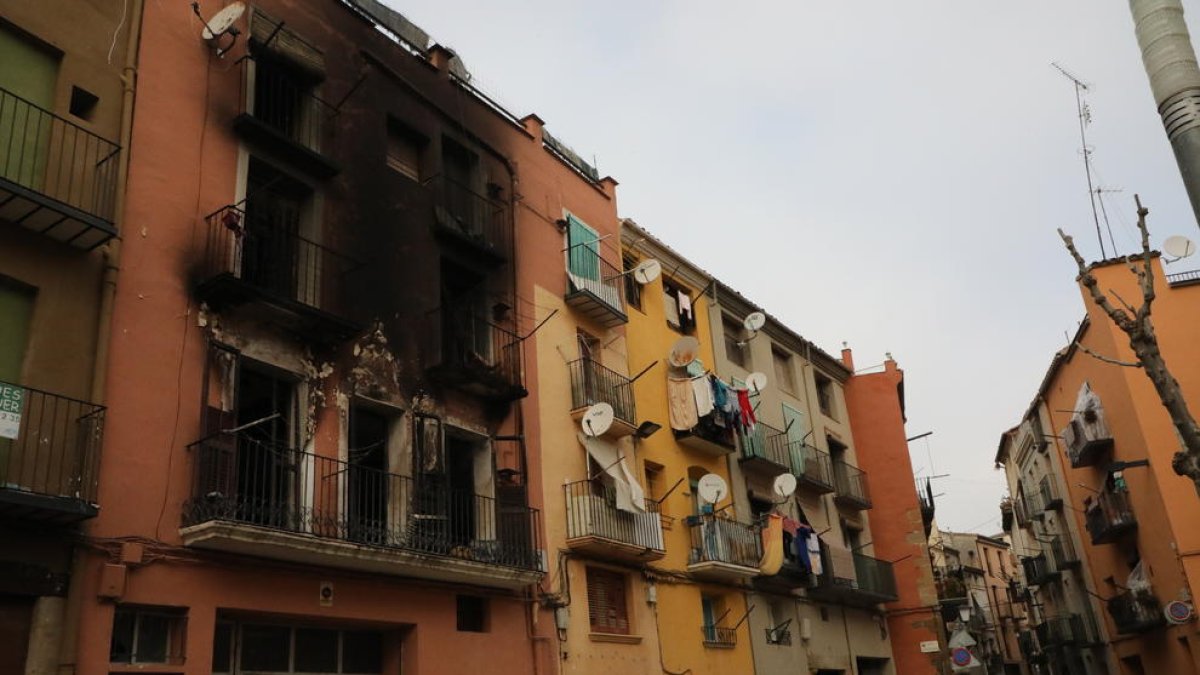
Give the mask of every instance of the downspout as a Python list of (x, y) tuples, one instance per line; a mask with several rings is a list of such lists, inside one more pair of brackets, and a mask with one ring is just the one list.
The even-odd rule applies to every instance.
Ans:
[(1173, 149), (1194, 214), (1200, 225), (1200, 71), (1184, 17), (1181, 0), (1130, 0), (1130, 7), (1135, 24), (1136, 35), (1153, 95), (1166, 132)]

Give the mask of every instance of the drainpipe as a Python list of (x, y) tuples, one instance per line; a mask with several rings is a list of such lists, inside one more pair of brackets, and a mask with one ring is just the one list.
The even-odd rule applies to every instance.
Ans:
[(1130, 0), (1137, 38), (1153, 95), (1178, 164), (1195, 216), (1200, 224), (1200, 72), (1184, 18), (1181, 0)]

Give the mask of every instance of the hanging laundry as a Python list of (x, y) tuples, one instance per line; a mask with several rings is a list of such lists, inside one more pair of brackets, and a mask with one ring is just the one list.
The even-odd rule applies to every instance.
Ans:
[(687, 365), (686, 370), (687, 375), (694, 378), (704, 376), (707, 372), (705, 367), (703, 361), (697, 358)]
[(698, 425), (699, 417), (697, 412), (696, 399), (691, 379), (668, 378), (667, 394), (668, 398), (670, 425), (674, 430), (687, 431)]
[[(809, 549), (809, 539), (816, 540), (816, 535), (813, 529), (809, 526), (801, 523), (797, 523), (797, 527), (795, 531), (795, 535), (793, 539), (794, 553), (800, 565), (807, 571), (811, 573), (813, 572), (812, 556)], [(819, 552), (817, 557), (819, 565)], [(817, 544), (819, 550), (819, 540)]]
[(728, 390), (724, 382), (716, 377), (710, 377), (710, 382), (713, 392), (714, 405), (716, 409), (724, 412), (728, 412), (729, 398)]
[(694, 324), (695, 320), (693, 313), (693, 309), (690, 296), (684, 291), (680, 290), (677, 294), (677, 300), (678, 312), (681, 319), (685, 320), (690, 324)]
[(814, 531), (806, 539), (806, 548), (810, 562), (810, 566), (812, 574), (818, 576), (823, 574), (823, 568), (820, 551), (820, 540)]
[(698, 417), (704, 417), (712, 413), (715, 406), (712, 388), (708, 381), (708, 376), (704, 376), (691, 379), (697, 411)]
[(743, 389), (736, 390), (741, 419), (741, 424), (748, 429), (752, 429), (757, 422), (752, 405), (750, 401), (750, 394), (748, 390)]

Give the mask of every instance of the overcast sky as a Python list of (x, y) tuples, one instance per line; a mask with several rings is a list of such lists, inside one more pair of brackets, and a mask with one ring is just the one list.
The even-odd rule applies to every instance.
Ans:
[[(1073, 85), (1049, 65), (1055, 60), (1091, 83), (1089, 139), (1101, 187), (1123, 190), (1103, 195), (1118, 249), (1128, 253), (1135, 243), (1132, 197), (1136, 190), (1149, 208), (1155, 246), (1169, 234), (1199, 235), (1142, 69), (1127, 3), (1119, 0), (889, 1), (615, 0), (611, 2), (387, 0), (440, 42), (456, 49), (478, 81), (519, 115), (536, 111), (552, 132), (617, 180), (620, 211), (835, 355), (847, 340), (860, 368), (880, 363), (889, 350), (905, 370), (910, 435), (933, 430), (932, 438), (912, 444), (913, 468), (920, 475), (949, 474), (935, 482), (939, 524), (949, 529), (997, 532), (1004, 479), (992, 464), (1000, 433), (1020, 420), (1052, 355), (1084, 314), (1071, 263), (1053, 231), (1058, 225), (1077, 235), (1086, 256), (1099, 257), (1082, 165)], [(1183, 0), (1195, 35), (1200, 0)]]

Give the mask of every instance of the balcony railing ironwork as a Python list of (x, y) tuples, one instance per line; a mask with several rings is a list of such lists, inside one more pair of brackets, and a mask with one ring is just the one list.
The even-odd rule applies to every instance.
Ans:
[(439, 208), (435, 218), (439, 234), (449, 235), (449, 241), (465, 244), (472, 250), (495, 262), (501, 262), (510, 258), (512, 254), (512, 225), (509, 206), (506, 202), (480, 194), (468, 186), (442, 175), (432, 185), (437, 194)]
[(1079, 566), (1081, 562), (1070, 539), (1063, 535), (1059, 535), (1054, 537), (1048, 544), (1050, 556), (1054, 561), (1056, 568), (1060, 571)]
[(711, 455), (724, 456), (734, 451), (737, 445), (734, 431), (726, 422), (721, 412), (714, 411), (706, 415), (699, 417), (698, 423), (691, 429), (685, 431), (673, 430), (674, 436), (682, 445)]
[(5, 89), (0, 88), (0, 201), (5, 219), (78, 248), (91, 249), (115, 237), (115, 197), (119, 166), (119, 146)]
[(1058, 490), (1057, 486), (1052, 480), (1050, 476), (1046, 476), (1040, 481), (1038, 493), (1040, 498), (1040, 504), (1041, 510), (1045, 511), (1060, 508), (1063, 503), (1063, 499)]
[(234, 128), (250, 140), (270, 147), (283, 159), (319, 177), (327, 178), (337, 173), (339, 169), (329, 158), (323, 143), (330, 120), (339, 113), (336, 107), (320, 98), (316, 93), (318, 83), (284, 64), (278, 59), (266, 54), (242, 60), (243, 89), (245, 93), (242, 112), (234, 119)]
[(1027, 584), (1036, 586), (1045, 584), (1059, 577), (1059, 571), (1054, 561), (1044, 553), (1040, 553), (1035, 556), (1025, 558), (1021, 560)]
[(1106, 490), (1098, 494), (1086, 510), (1085, 517), (1087, 529), (1094, 545), (1112, 543), (1126, 532), (1136, 529), (1137, 522), (1130, 505), (1127, 492), (1118, 492), (1111, 490)]
[(665, 551), (661, 517), (657, 502), (645, 500), (645, 512), (632, 513), (618, 509), (614, 492), (597, 480), (584, 480), (566, 484), (564, 488), (566, 503), (567, 533), (568, 546), (572, 540), (599, 540), (610, 544), (609, 549), (630, 548), (636, 558), (660, 558)]
[(798, 485), (802, 488), (807, 488), (819, 494), (826, 494), (835, 490), (832, 461), (829, 454), (803, 442), (792, 442), (789, 446), (794, 468), (798, 481)]
[(536, 550), (538, 519), (537, 509), (503, 503), (492, 497), (449, 488), (432, 478), (419, 480), (346, 461), (307, 453), (256, 438), (252, 430), (216, 434), (188, 446), (194, 462), (192, 495), (184, 504), (182, 524), (186, 527), (212, 521), (223, 521), (388, 549), (393, 549), (526, 570), (538, 570)]
[(488, 399), (499, 400), (514, 400), (528, 395), (523, 380), (523, 339), (516, 333), (472, 312), (468, 309), (440, 308), (429, 314), (426, 324), (429, 332), (428, 359), (431, 374), (444, 382)]
[(580, 241), (573, 240), (570, 228), (568, 228), (567, 265), (567, 285), (566, 302), (592, 320), (606, 327), (612, 327), (626, 323), (628, 319), (625, 310), (623, 294), (624, 283), (621, 271), (601, 256), (598, 240)]
[(1112, 447), (1113, 439), (1107, 424), (1103, 408), (1097, 406), (1088, 408), (1075, 414), (1063, 430), (1062, 435), (1068, 458), (1073, 468), (1092, 466), (1098, 463), (1105, 451)]
[(706, 514), (698, 516), (692, 516), (687, 519), (691, 533), (691, 548), (689, 558), (689, 565), (704, 563), (719, 563), (757, 569), (761, 561), (761, 542), (758, 530), (754, 527), (731, 519)]
[(839, 460), (833, 460), (833, 470), (836, 486), (836, 493), (835, 501), (855, 508), (868, 509), (872, 506), (867, 483), (867, 474), (859, 468)]
[(1127, 591), (1107, 600), (1107, 609), (1117, 629), (1119, 634), (1136, 634), (1150, 631), (1165, 625), (1166, 621), (1158, 598), (1150, 592)]
[(572, 410), (578, 410), (603, 402), (611, 405), (616, 419), (636, 427), (636, 412), (631, 379), (608, 368), (589, 358), (581, 358), (568, 364), (572, 387)]
[(1169, 286), (1173, 287), (1178, 286), (1182, 286), (1200, 283), (1200, 270), (1192, 270), (1188, 271), (1165, 275)]
[(767, 644), (788, 646), (792, 644), (792, 636), (790, 630), (786, 628), (765, 628), (766, 640)]
[(757, 469), (773, 473), (792, 472), (792, 462), (786, 433), (759, 421), (751, 430), (743, 430), (738, 436), (738, 444), (740, 448), (739, 463), (748, 468)]
[[(832, 600), (857, 605), (870, 605), (898, 600), (893, 563), (855, 552), (847, 552), (835, 556), (828, 547), (822, 545), (822, 572), (817, 578), (817, 585), (810, 593)], [(844, 569), (846, 554), (852, 559), (853, 571), (853, 578), (849, 577), (848, 571)], [(841, 557), (841, 563), (834, 559)]]
[(935, 514), (935, 507), (933, 491), (931, 481), (929, 477), (917, 478), (916, 485), (917, 493), (924, 526), (928, 532)]
[(709, 626), (705, 625), (702, 629), (704, 645), (708, 647), (725, 648), (732, 648), (736, 646), (736, 629), (728, 627)]
[(97, 515), (97, 475), (106, 409), (100, 405), (28, 387), (0, 381), (0, 509), (43, 519), (70, 522)]

